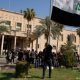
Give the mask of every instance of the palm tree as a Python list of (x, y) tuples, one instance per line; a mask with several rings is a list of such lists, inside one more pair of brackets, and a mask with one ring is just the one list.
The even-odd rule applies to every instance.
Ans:
[(57, 40), (56, 53), (58, 52), (58, 47), (59, 37), (61, 34), (63, 27), (63, 25), (55, 22), (53, 22), (53, 27), (51, 27), (51, 30), (52, 36), (55, 36)]
[(2, 33), (7, 32), (9, 33), (9, 31), (7, 27), (8, 26), (3, 25), (3, 23), (7, 22), (5, 21), (1, 21), (0, 24), (0, 34), (4, 34)]
[[(80, 43), (80, 29), (79, 27), (76, 31), (78, 36), (79, 36), (79, 45)], [(80, 52), (80, 44), (79, 46), (79, 54)]]
[[(35, 17), (35, 13), (34, 9), (30, 9), (28, 8), (23, 12), (24, 14), (24, 18), (27, 19), (28, 23), (27, 28), (28, 26), (28, 32), (29, 30), (29, 25), (30, 27), (29, 22)], [(29, 39), (30, 35), (30, 31), (28, 34), (27, 32), (27, 39)]]
[(40, 25), (37, 25), (36, 28), (32, 33), (32, 38), (35, 38), (33, 40), (37, 39), (36, 40), (36, 52), (38, 49), (38, 36), (39, 38), (42, 34), (42, 30), (40, 29), (42, 29)]
[[(58, 49), (58, 41), (59, 35), (60, 35), (63, 28), (63, 25), (58, 23), (52, 22), (49, 17), (47, 17), (43, 20), (41, 20), (42, 25), (36, 27), (35, 31), (38, 32), (39, 32), (40, 35), (44, 34), (46, 39), (46, 42), (49, 43), (50, 37), (51, 35), (55, 36), (57, 35), (57, 47)], [(38, 34), (37, 37), (39, 37)], [(57, 49), (55, 50), (57, 51)], [(51, 34), (51, 33), (52, 33), (53, 34)]]
[(50, 17), (47, 17), (43, 20), (41, 20), (41, 25), (42, 23), (41, 29), (43, 34), (44, 32), (45, 36), (45, 37), (47, 41), (46, 42), (50, 44), (50, 29), (52, 25), (52, 21), (51, 21)]
[(2, 34), (4, 32), (8, 32), (8, 30), (6, 26), (0, 26), (0, 34)]
[[(8, 30), (7, 26), (6, 26), (2, 23), (5, 23), (5, 21), (1, 21), (3, 22), (0, 22), (0, 35), (3, 36), (4, 36), (4, 32), (10, 33), (9, 32), (9, 28)], [(3, 47), (2, 44), (3, 46), (4, 40), (2, 37), (1, 49), (0, 53), (1, 53), (2, 56)]]
[(35, 17), (35, 13), (34, 9), (31, 9), (27, 8), (24, 12), (24, 18), (26, 18), (28, 22), (28, 26), (29, 25), (29, 21), (30, 21)]

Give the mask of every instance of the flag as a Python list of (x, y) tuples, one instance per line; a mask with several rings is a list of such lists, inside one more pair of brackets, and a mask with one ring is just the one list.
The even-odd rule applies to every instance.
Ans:
[(76, 26), (80, 26), (80, 0), (53, 0), (53, 5), (52, 9), (51, 20), (53, 20), (60, 23), (65, 25)]

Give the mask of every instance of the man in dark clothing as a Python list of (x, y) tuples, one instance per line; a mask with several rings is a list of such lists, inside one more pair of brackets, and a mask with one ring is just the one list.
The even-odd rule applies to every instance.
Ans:
[(13, 64), (14, 62), (15, 56), (15, 52), (13, 48), (11, 51), (12, 55), (11, 60)]
[(52, 46), (47, 44), (46, 44), (44, 49), (43, 52), (43, 78), (42, 76), (43, 80), (45, 77), (45, 73), (47, 65), (49, 68), (49, 78), (51, 78), (51, 69), (53, 57), (52, 52)]
[(18, 60), (21, 61), (23, 60), (23, 50), (20, 49), (18, 52)]

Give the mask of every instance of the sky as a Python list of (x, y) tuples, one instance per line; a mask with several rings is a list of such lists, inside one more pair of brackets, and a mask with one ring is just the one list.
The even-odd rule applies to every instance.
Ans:
[(37, 16), (42, 18), (43, 17), (49, 16), (50, 8), (50, 0), (0, 0), (0, 8), (3, 8), (8, 10), (13, 11), (19, 12), (21, 10), (25, 10), (27, 8), (33, 8), (36, 13), (36, 17)]
[[(12, 11), (19, 12), (21, 11), (19, 10), (23, 10), (23, 11), (27, 8), (31, 8), (32, 9), (33, 8), (35, 12), (37, 17), (41, 18), (45, 18), (45, 17), (50, 15), (50, 0), (0, 0), (0, 8), (1, 8)], [(66, 29), (73, 30), (75, 30), (75, 27), (68, 26), (68, 28), (66, 25)]]

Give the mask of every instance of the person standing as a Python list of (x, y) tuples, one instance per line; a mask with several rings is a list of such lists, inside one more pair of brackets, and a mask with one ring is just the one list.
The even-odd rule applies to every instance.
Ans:
[(15, 56), (15, 52), (13, 48), (11, 51), (12, 55), (11, 60), (13, 64), (14, 62)]
[(42, 79), (46, 78), (45, 77), (45, 73), (47, 65), (49, 68), (49, 78), (51, 78), (51, 69), (53, 57), (52, 50), (52, 46), (46, 43), (45, 46), (45, 48), (43, 50), (43, 72)]

